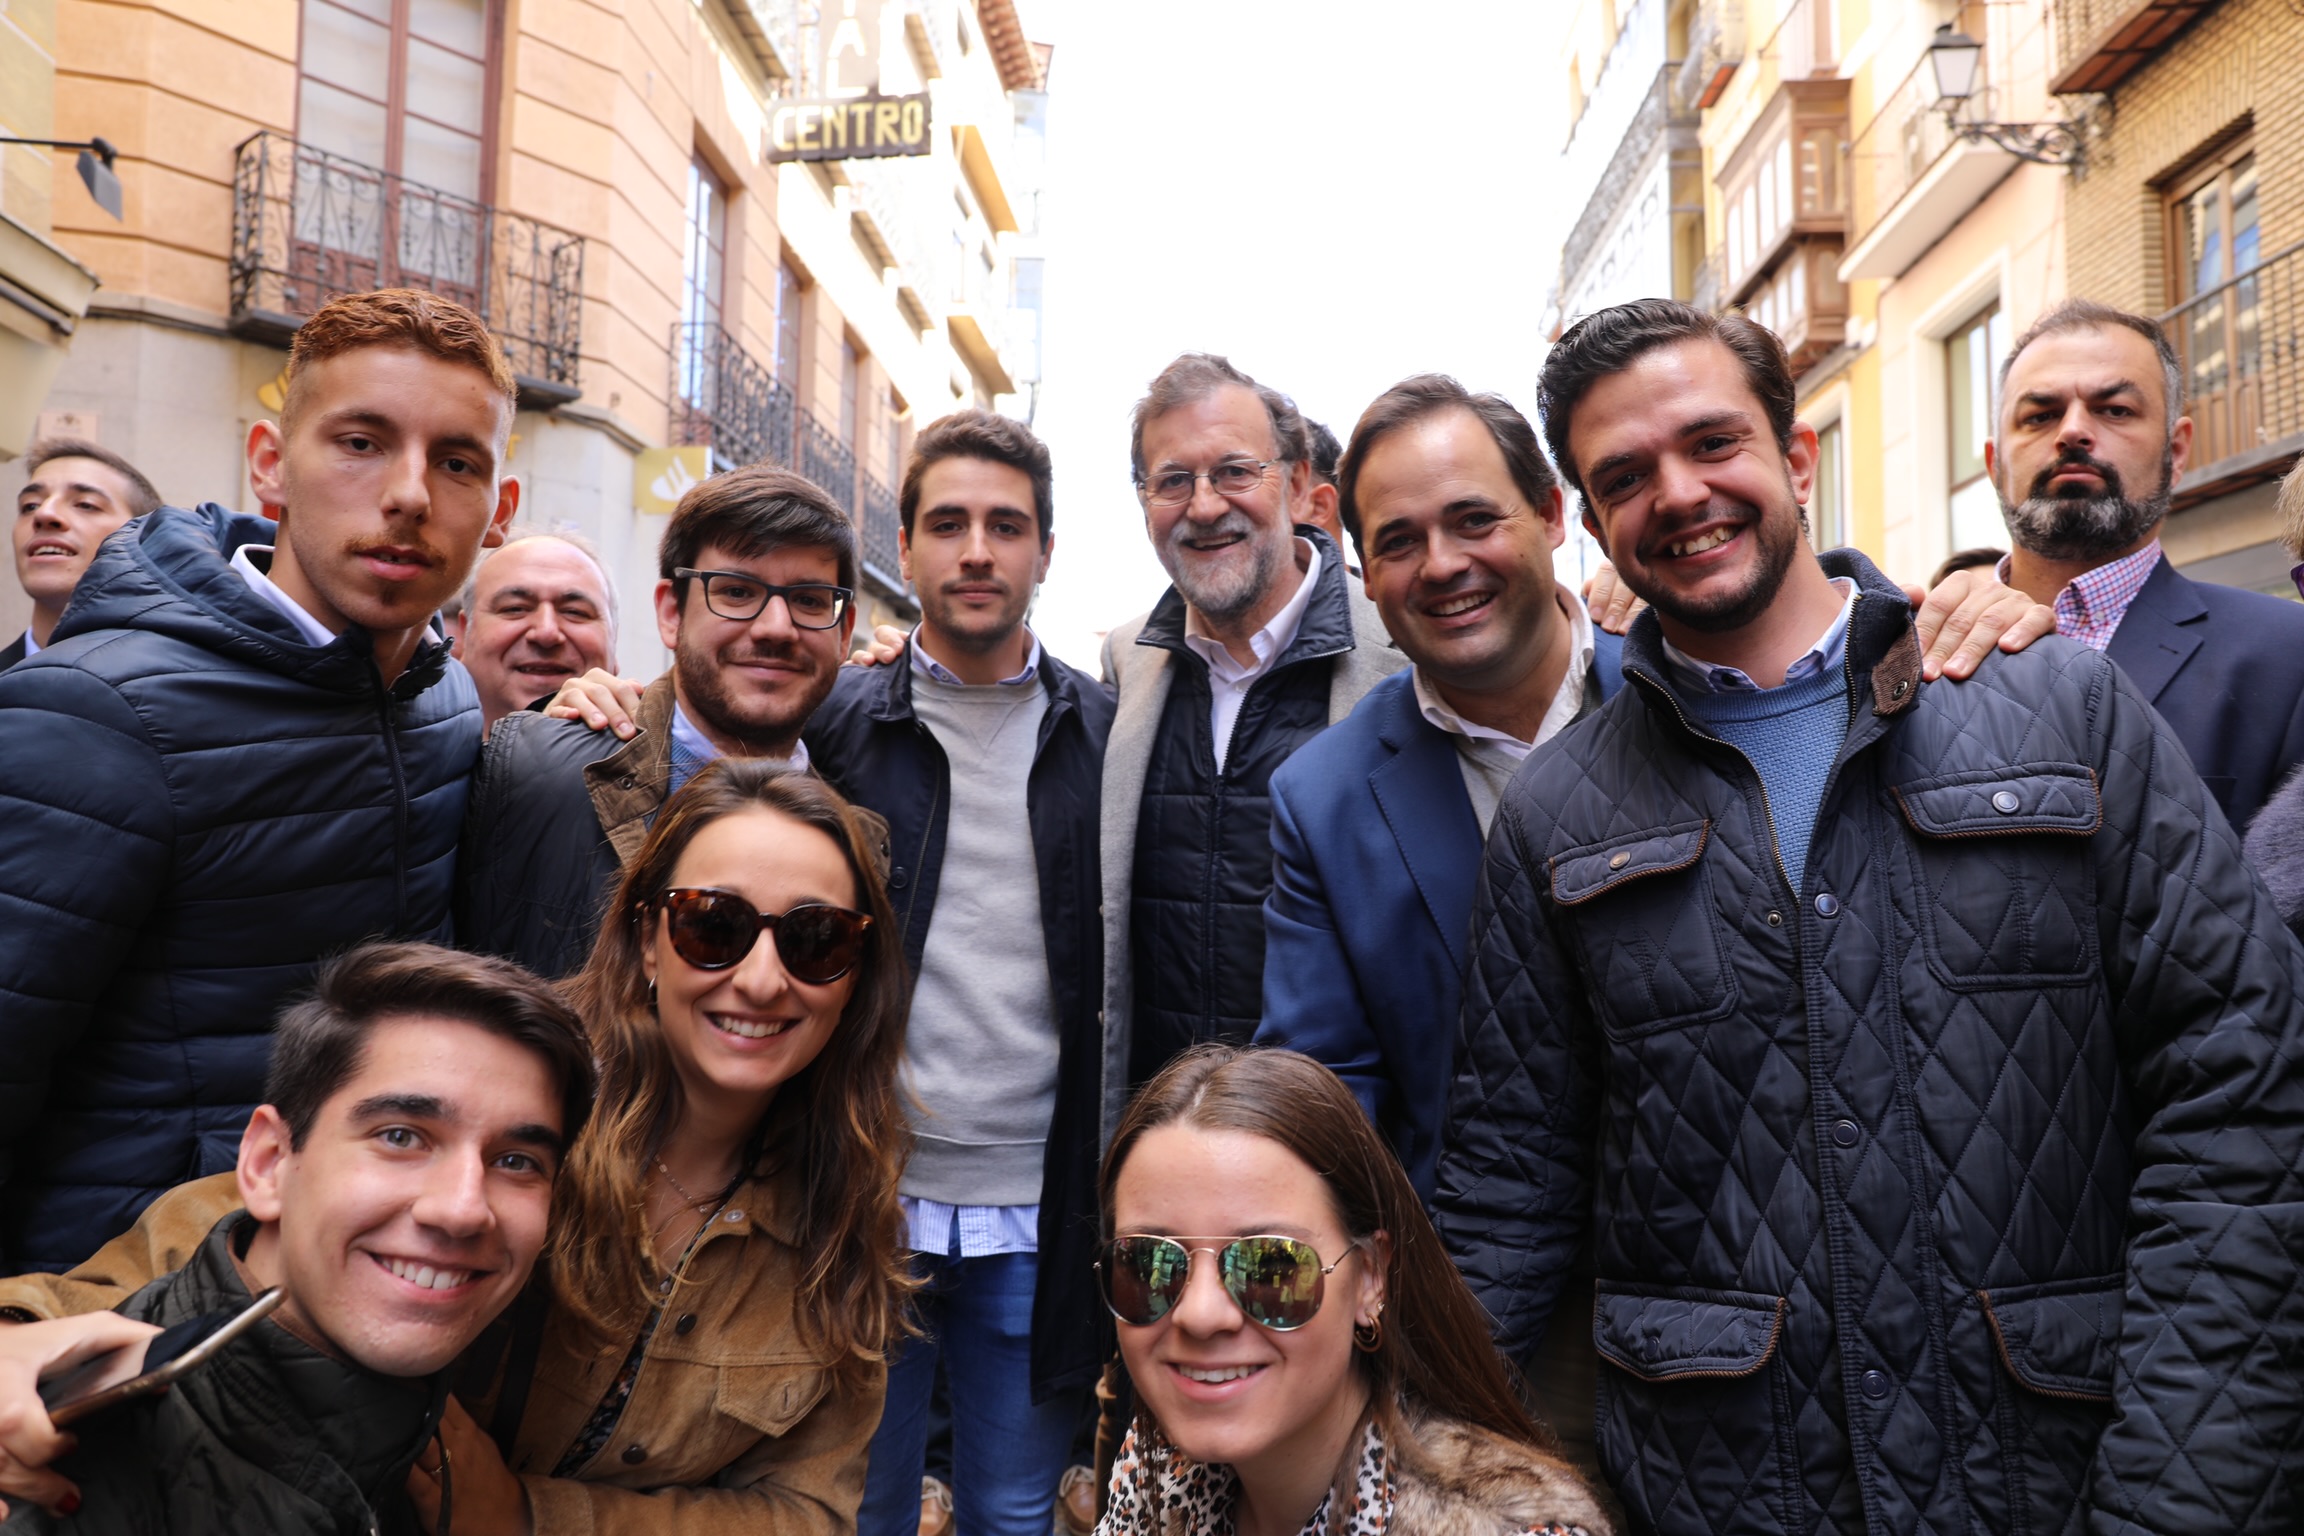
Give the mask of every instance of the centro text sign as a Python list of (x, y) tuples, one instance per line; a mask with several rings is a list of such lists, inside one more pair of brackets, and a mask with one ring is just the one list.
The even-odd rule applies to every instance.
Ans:
[(821, 99), (781, 101), (772, 110), (767, 133), (767, 159), (772, 162), (925, 155), (931, 152), (929, 96), (924, 93), (900, 97), (864, 97), (837, 100)]

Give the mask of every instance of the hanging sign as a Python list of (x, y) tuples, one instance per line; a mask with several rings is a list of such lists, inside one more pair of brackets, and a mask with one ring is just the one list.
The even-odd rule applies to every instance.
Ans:
[(927, 93), (895, 96), (881, 95), (882, 0), (822, 0), (816, 31), (818, 51), (813, 61), (816, 94), (773, 102), (767, 132), (766, 157), (771, 163), (925, 155), (930, 153), (930, 103)]

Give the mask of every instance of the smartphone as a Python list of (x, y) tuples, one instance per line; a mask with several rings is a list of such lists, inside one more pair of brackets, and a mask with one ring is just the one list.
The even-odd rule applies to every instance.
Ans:
[(203, 1366), (279, 1307), (285, 1292), (275, 1285), (237, 1314), (216, 1313), (180, 1324), (146, 1340), (144, 1360), (147, 1368), (131, 1379), (106, 1386), (98, 1385), (116, 1364), (122, 1351), (106, 1352), (42, 1384), (41, 1395), (53, 1424), (61, 1430), (122, 1402), (158, 1394), (183, 1377)]

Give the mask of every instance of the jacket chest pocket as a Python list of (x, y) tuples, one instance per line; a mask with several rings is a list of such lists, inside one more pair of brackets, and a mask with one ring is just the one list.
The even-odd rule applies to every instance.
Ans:
[(1892, 792), (1912, 831), (1918, 932), (1932, 970), (1955, 992), (2068, 985), (2091, 981), (2098, 972), (2095, 883), (2089, 840), (2102, 823), (2101, 799), (2093, 771), (2082, 765), (2051, 764), (1944, 776), (1895, 786)]
[(1573, 928), (1601, 1022), (1613, 1037), (1625, 1038), (1725, 1017), (1736, 1008), (1735, 974), (1724, 963), (1710, 875), (1703, 858), (1711, 823), (1696, 820), (1567, 850), (1549, 860), (1552, 897)]

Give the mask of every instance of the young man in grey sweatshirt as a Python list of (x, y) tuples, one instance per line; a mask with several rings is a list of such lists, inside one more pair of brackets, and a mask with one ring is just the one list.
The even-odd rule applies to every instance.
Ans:
[(1047, 1536), (1055, 1492), (1103, 1352), (1086, 1246), (1094, 1241), (1093, 1170), (1100, 1055), (1101, 936), (1097, 916), (1099, 784), (1113, 705), (1098, 683), (1047, 654), (1023, 620), (1053, 552), (1048, 450), (1018, 422), (965, 410), (923, 431), (900, 490), (904, 574), (917, 590), (924, 619), (893, 665), (847, 668), (805, 734), (817, 771), (890, 824), (890, 886), (917, 981), (907, 1039), (906, 1083), (918, 1100), (917, 1144), (902, 1185), (910, 1241), (924, 1279), (923, 1334), (892, 1358), (886, 1414), (872, 1446), (861, 1536), (910, 1536), (917, 1530), (929, 1401), (940, 1356), (951, 1396), (956, 1525), (974, 1536)]

